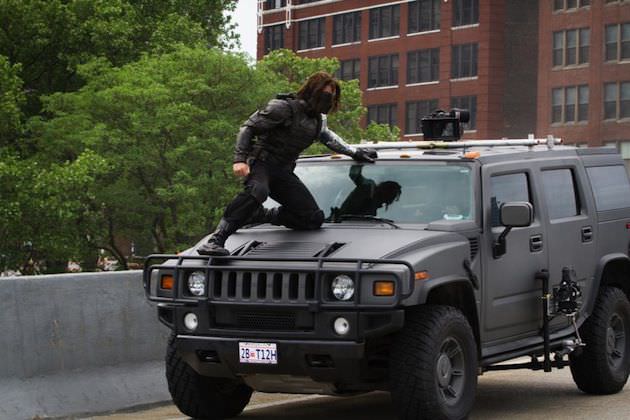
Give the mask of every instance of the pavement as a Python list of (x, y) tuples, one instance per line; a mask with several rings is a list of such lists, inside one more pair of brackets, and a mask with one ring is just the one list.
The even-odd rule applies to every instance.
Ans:
[[(619, 394), (604, 396), (592, 396), (580, 392), (572, 381), (569, 368), (546, 373), (524, 370), (489, 372), (479, 377), (476, 403), (470, 419), (543, 419), (547, 420), (566, 419), (586, 419), (609, 420), (630, 419), (630, 388), (628, 384)], [(238, 419), (275, 420), (313, 420), (317, 419), (336, 420), (362, 420), (367, 418), (377, 420), (396, 420), (391, 408), (391, 401), (388, 393), (377, 392), (351, 397), (337, 397), (255, 393), (249, 405)], [(172, 404), (146, 410), (89, 417), (84, 419), (97, 420), (184, 420), (189, 418), (180, 413)]]

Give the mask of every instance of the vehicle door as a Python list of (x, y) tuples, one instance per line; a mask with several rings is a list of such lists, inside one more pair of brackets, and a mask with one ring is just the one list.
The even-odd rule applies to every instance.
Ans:
[[(562, 160), (545, 161), (541, 166), (538, 176), (538, 181), (546, 204), (543, 215), (547, 233), (545, 244), (548, 250), (550, 287), (558, 286), (562, 279), (562, 270), (566, 267), (575, 271), (576, 278), (585, 295), (594, 278), (597, 255), (596, 248), (597, 226), (593, 198), (587, 189), (588, 183), (584, 168), (577, 159), (566, 158)], [(556, 317), (552, 322), (552, 329), (567, 325), (568, 320), (564, 317)]]
[[(541, 218), (539, 194), (533, 181), (536, 169), (533, 162), (525, 162), (519, 166), (513, 163), (484, 165), (482, 172), (484, 210), (484, 241), (487, 252), (483, 269), (483, 294), (484, 302), (482, 306), (483, 328), (483, 341), (487, 346), (499, 345), (505, 342), (513, 343), (517, 339), (527, 337), (538, 333), (539, 323), (542, 318), (540, 301), (541, 289), (535, 278), (537, 272), (547, 267), (547, 249), (544, 245), (545, 236), (543, 222)], [(505, 229), (500, 223), (499, 209), (502, 203), (521, 201), (532, 203), (534, 211), (534, 222), (528, 227), (513, 228), (506, 238), (506, 253), (497, 258), (493, 258), (492, 251), (493, 243)]]

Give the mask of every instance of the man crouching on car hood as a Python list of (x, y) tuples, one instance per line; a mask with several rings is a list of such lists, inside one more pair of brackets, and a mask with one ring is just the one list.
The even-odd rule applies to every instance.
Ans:
[[(307, 188), (294, 173), (295, 163), (300, 154), (317, 139), (335, 152), (347, 155), (358, 161), (374, 163), (375, 151), (351, 147), (327, 127), (326, 115), (338, 110), (341, 91), (338, 81), (326, 72), (317, 72), (310, 76), (296, 94), (281, 94), (269, 101), (265, 108), (252, 114), (242, 126), (237, 136), (234, 159), (233, 171), (236, 176), (244, 177), (244, 190), (229, 203), (216, 229), (207, 242), (197, 250), (200, 255), (230, 255), (224, 247), (226, 239), (243, 225), (251, 223), (270, 223), (303, 230), (318, 229), (323, 222), (324, 215)], [(261, 205), (269, 196), (281, 205), (272, 209), (266, 209)]]

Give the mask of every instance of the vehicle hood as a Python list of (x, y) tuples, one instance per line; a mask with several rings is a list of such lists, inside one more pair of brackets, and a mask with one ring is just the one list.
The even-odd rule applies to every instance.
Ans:
[[(429, 231), (419, 228), (407, 228), (395, 229), (389, 226), (385, 227), (346, 224), (342, 226), (326, 227), (312, 231), (298, 231), (280, 227), (261, 226), (247, 229), (242, 229), (229, 237), (225, 246), (230, 252), (240, 254), (249, 246), (250, 248), (244, 255), (263, 257), (294, 258), (308, 258), (318, 256), (324, 256), (332, 258), (360, 258), (365, 259), (394, 258), (411, 250), (452, 241), (462, 241), (462, 236), (453, 233)], [(207, 240), (207, 237), (185, 253), (191, 255), (197, 255), (196, 249)]]

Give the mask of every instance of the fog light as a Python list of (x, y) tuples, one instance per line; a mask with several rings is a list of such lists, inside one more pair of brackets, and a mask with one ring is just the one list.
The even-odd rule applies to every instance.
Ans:
[(342, 301), (346, 301), (350, 300), (353, 296), (355, 291), (354, 282), (349, 276), (345, 275), (339, 275), (332, 281), (331, 288), (333, 294), (335, 298)]
[(342, 317), (338, 317), (334, 322), (334, 328), (335, 332), (339, 335), (345, 335), (349, 332), (350, 328), (350, 324), (349, 324), (348, 320)]
[(198, 325), (198, 320), (197, 316), (193, 313), (187, 313), (184, 318), (184, 324), (187, 329), (191, 331), (195, 331), (197, 329)]
[(195, 296), (203, 296), (206, 291), (206, 276), (203, 272), (199, 271), (194, 271), (196, 272), (191, 273), (188, 279), (188, 288), (191, 293)]

